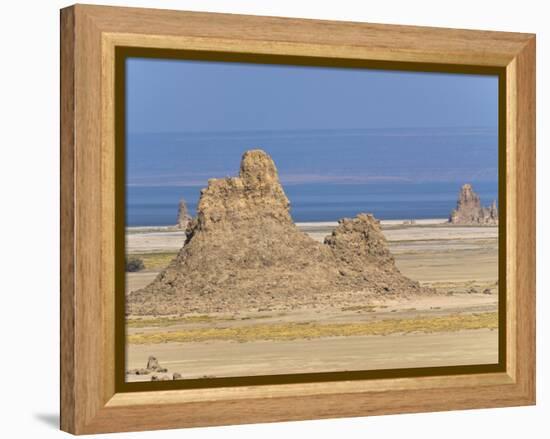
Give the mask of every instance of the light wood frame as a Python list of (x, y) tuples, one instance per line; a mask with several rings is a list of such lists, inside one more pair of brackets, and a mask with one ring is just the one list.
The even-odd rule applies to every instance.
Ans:
[[(143, 9), (77, 5), (61, 10), (61, 429), (76, 434), (355, 416), (535, 404), (535, 36), (530, 34), (462, 30)], [(115, 393), (115, 270), (115, 235), (114, 224), (115, 198), (114, 53), (118, 46), (179, 49), (382, 61), (501, 67), (506, 79), (506, 126), (502, 128), (506, 142), (506, 371), (489, 373), (256, 386)]]

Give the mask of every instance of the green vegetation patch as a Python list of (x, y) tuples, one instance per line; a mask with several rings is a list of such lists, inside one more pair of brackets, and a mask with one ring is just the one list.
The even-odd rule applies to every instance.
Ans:
[(145, 267), (143, 260), (137, 257), (133, 256), (127, 256), (125, 260), (125, 271), (128, 272), (137, 272), (143, 270)]

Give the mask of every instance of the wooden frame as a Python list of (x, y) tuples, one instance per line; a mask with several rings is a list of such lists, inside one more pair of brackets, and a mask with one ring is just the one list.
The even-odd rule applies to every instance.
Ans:
[[(535, 36), (527, 34), (475, 31), (263, 17), (77, 5), (61, 10), (61, 429), (76, 434), (337, 417), (535, 404)], [(115, 392), (115, 230), (114, 225), (115, 199), (115, 51), (117, 47), (140, 47), (276, 55), (399, 62), (409, 66), (434, 63), (447, 66), (495, 67), (505, 78), (506, 125), (500, 129), (506, 140), (506, 286), (506, 369), (502, 372), (324, 382), (120, 393)]]

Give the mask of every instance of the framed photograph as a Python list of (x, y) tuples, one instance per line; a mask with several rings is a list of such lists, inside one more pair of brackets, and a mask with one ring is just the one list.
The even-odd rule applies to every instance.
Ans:
[(535, 36), (527, 34), (78, 5), (61, 10), (61, 429), (77, 434), (535, 404)]

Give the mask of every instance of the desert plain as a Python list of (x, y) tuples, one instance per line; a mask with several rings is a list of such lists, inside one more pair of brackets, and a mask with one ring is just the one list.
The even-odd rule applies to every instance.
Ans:
[[(382, 297), (360, 304), (331, 306), (324, 304), (295, 310), (263, 309), (253, 312), (188, 313), (177, 315), (127, 315), (126, 344), (127, 370), (145, 369), (149, 357), (154, 355), (165, 372), (154, 374), (159, 379), (172, 379), (174, 372), (180, 378), (220, 377), (357, 370), (367, 370), (498, 363), (498, 226), (490, 225), (471, 226), (450, 224), (445, 218), (424, 220), (381, 220), (381, 226), (398, 269), (402, 274), (424, 286), (434, 288), (438, 294), (413, 297)], [(149, 285), (177, 254), (185, 240), (185, 232), (171, 227), (127, 228), (126, 240), (127, 254), (144, 260), (145, 270), (126, 274), (126, 294)], [(337, 223), (296, 223), (299, 229), (320, 243), (336, 227)], [(153, 373), (127, 375), (127, 381), (150, 381)]]

